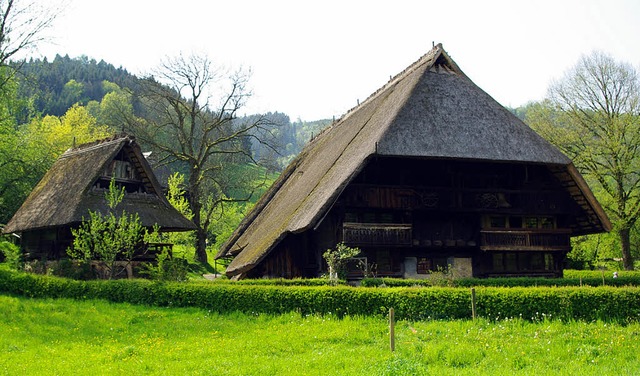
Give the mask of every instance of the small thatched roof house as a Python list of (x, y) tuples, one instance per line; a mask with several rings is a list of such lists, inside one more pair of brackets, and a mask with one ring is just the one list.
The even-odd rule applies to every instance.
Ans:
[(146, 227), (152, 227), (156, 224), (164, 231), (182, 231), (195, 229), (195, 225), (173, 208), (164, 196), (162, 189), (151, 168), (133, 137), (124, 135), (102, 140), (69, 149), (59, 158), (36, 186), (23, 204), (4, 228), (4, 233), (22, 233), (22, 247), (32, 257), (56, 258), (62, 256), (72, 240), (70, 228), (77, 226), (87, 217), (90, 211), (109, 212), (105, 195), (112, 178), (119, 187), (124, 187), (126, 192), (124, 199), (117, 207), (118, 212), (138, 213), (142, 224)]
[(229, 277), (293, 276), (315, 276), (324, 271), (322, 252), (340, 242), (362, 248), (362, 260), (376, 264), (380, 275), (413, 276), (447, 263), (466, 270), (463, 274), (482, 276), (510, 274), (527, 275), (561, 275), (564, 256), (570, 249), (569, 236), (609, 231), (610, 224), (603, 210), (570, 160), (473, 83), (438, 44), (430, 51), (314, 139), (288, 167), (247, 216), (216, 257), (234, 257), (226, 272)]

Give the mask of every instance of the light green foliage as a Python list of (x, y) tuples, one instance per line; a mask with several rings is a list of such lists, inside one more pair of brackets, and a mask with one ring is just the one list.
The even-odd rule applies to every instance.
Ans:
[(157, 255), (155, 262), (145, 264), (141, 273), (146, 275), (153, 280), (162, 281), (186, 281), (189, 270), (188, 262), (183, 256), (170, 255), (168, 249), (164, 249), (161, 253)]
[(130, 214), (123, 211), (116, 215), (115, 210), (124, 197), (124, 188), (118, 189), (113, 179), (105, 196), (110, 209), (108, 213), (104, 215), (99, 212), (89, 211), (89, 219), (85, 221), (76, 229), (71, 229), (74, 239), (72, 245), (68, 251), (69, 257), (86, 261), (97, 260), (102, 261), (105, 272), (103, 278), (112, 279), (116, 274), (116, 260), (119, 258), (125, 261), (130, 261), (136, 251), (140, 250), (144, 245), (145, 237), (150, 236), (145, 228), (141, 224), (137, 213)]
[(167, 198), (173, 207), (177, 210), (184, 216), (189, 219), (193, 218), (193, 214), (190, 209), (189, 204), (186, 198), (185, 193), (184, 186), (185, 182), (184, 175), (177, 172), (168, 177), (168, 187)]
[[(606, 233), (582, 236), (572, 238), (572, 249), (568, 256), (570, 261), (569, 268), (590, 269), (604, 267), (610, 265), (620, 264), (613, 259), (619, 259), (620, 255), (620, 247), (619, 238), (614, 232)], [(621, 265), (617, 265), (616, 268), (621, 268)]]
[(328, 249), (324, 252), (323, 257), (327, 263), (329, 270), (329, 279), (332, 281), (338, 281), (340, 274), (344, 272), (344, 267), (349, 259), (354, 257), (362, 251), (358, 248), (347, 247), (344, 243), (338, 243), (334, 249)]
[(128, 119), (135, 119), (132, 101), (131, 94), (120, 88), (115, 84), (107, 81), (103, 81), (103, 85), (106, 93), (100, 103), (100, 111), (98, 117), (97, 116), (99, 123), (110, 127), (116, 129), (120, 128)]
[(548, 99), (538, 104), (531, 105), (526, 117), (528, 123), (544, 137), (566, 153), (585, 177), (612, 221), (618, 237), (625, 268), (633, 269), (633, 256), (631, 251), (630, 234), (640, 216), (640, 176), (637, 172), (640, 168), (640, 78), (634, 68), (628, 64), (616, 61), (611, 57), (599, 52), (595, 52), (581, 58), (575, 66), (567, 72), (563, 78), (550, 86)]
[(388, 322), (383, 318), (318, 316), (290, 313), (282, 315), (247, 314), (218, 314), (202, 309), (157, 308), (111, 303), (99, 300), (81, 301), (19, 298), (0, 295), (0, 359), (0, 374), (101, 375), (105, 374), (184, 375), (216, 374), (233, 375), (516, 375), (634, 375), (640, 367), (640, 361), (636, 354), (640, 324), (621, 325), (599, 322), (562, 322), (546, 320), (530, 322), (517, 319), (462, 321), (398, 321), (396, 325), (396, 352), (389, 352)]
[(214, 252), (217, 252), (222, 245), (231, 235), (245, 216), (253, 206), (253, 203), (241, 202), (228, 202), (222, 204), (217, 207), (213, 217), (214, 220), (209, 228), (210, 233), (213, 234), (215, 241), (212, 246)]
[(430, 284), (433, 286), (453, 286), (454, 280), (453, 271), (451, 265), (447, 265), (447, 267), (438, 266), (436, 270), (430, 272), (429, 276)]
[(8, 241), (0, 241), (0, 253), (4, 254), (5, 262), (11, 269), (16, 270), (20, 270), (22, 263), (22, 253), (19, 247), (12, 243)]
[(42, 176), (43, 170), (41, 155), (44, 151), (40, 148), (31, 148), (29, 143), (22, 133), (20, 128), (16, 122), (15, 114), (25, 110), (25, 104), (16, 98), (17, 86), (10, 72), (4, 67), (0, 67), (0, 223), (6, 223), (21, 204), (27, 193)]
[[(109, 127), (99, 125), (87, 108), (75, 104), (61, 117), (54, 116), (34, 117), (28, 123), (20, 125), (8, 124), (4, 128), (0, 121), (0, 222), (5, 224), (26, 198), (28, 194), (60, 155), (73, 146), (110, 136), (112, 133)], [(3, 105), (0, 102), (0, 113)]]
[(69, 80), (64, 86), (61, 94), (64, 100), (70, 103), (78, 103), (82, 101), (82, 97), (84, 89), (84, 85), (81, 83), (73, 79)]
[[(189, 219), (193, 218), (186, 196), (184, 188), (184, 175), (177, 172), (168, 177), (168, 184), (167, 199), (174, 208), (184, 216)], [(178, 258), (185, 259), (188, 257), (193, 257), (193, 253), (195, 238), (194, 231), (189, 231), (187, 232), (173, 232), (165, 235), (168, 241), (174, 245), (174, 252), (173, 256)], [(163, 270), (161, 266), (158, 266), (158, 270)], [(179, 249), (179, 253), (175, 251)], [(186, 249), (190, 250), (187, 253)]]

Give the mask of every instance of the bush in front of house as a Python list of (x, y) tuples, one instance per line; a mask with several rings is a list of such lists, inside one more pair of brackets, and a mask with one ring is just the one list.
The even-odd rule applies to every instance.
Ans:
[(227, 279), (217, 279), (213, 281), (207, 281), (204, 283), (216, 283), (242, 285), (278, 286), (328, 286), (336, 284), (339, 285), (347, 285), (346, 280), (340, 280), (333, 282), (326, 278), (295, 278), (293, 279), (277, 278), (271, 279), (249, 279), (234, 281)]
[(22, 254), (20, 249), (17, 245), (5, 240), (0, 242), (0, 253), (3, 257), (4, 263), (8, 265), (8, 267), (15, 270), (20, 270), (22, 263)]
[[(304, 314), (317, 314), (377, 316), (385, 316), (392, 307), (399, 320), (449, 319), (471, 319), (471, 289), (444, 287), (422, 288), (357, 288), (346, 286), (268, 286), (235, 284), (158, 282), (143, 280), (80, 281), (41, 275), (36, 275), (0, 269), (0, 292), (38, 298), (100, 299), (116, 302), (124, 302), (157, 306), (198, 307), (222, 313), (233, 312), (279, 314), (295, 311)], [(640, 289), (635, 287), (583, 287), (480, 287), (475, 289), (478, 316), (490, 319), (519, 318), (530, 320), (552, 319), (593, 321), (598, 320), (621, 322), (639, 321), (640, 317)]]
[[(592, 273), (583, 278), (550, 278), (528, 277), (492, 278), (471, 278), (455, 279), (451, 281), (451, 285), (455, 287), (522, 287), (553, 286), (557, 287), (564, 286), (591, 286), (596, 287), (605, 285), (617, 287), (630, 286), (640, 286), (640, 276), (622, 274), (624, 275), (615, 278), (607, 274), (603, 279), (601, 275), (596, 276)], [(366, 287), (414, 287), (418, 286), (427, 287), (434, 286), (433, 282), (429, 279), (410, 279), (388, 278), (366, 278), (361, 281), (361, 286)]]

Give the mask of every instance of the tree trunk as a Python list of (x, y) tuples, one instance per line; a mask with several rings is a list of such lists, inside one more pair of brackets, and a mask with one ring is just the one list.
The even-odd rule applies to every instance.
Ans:
[(196, 231), (196, 242), (195, 259), (199, 262), (204, 264), (208, 263), (208, 257), (206, 251), (206, 239), (207, 237), (206, 230), (201, 229), (199, 225)]
[(633, 270), (634, 266), (633, 259), (631, 254), (630, 239), (630, 229), (623, 228), (623, 229), (618, 230), (618, 234), (620, 239), (623, 262), (624, 270)]
[[(206, 251), (207, 229), (202, 227), (201, 212), (201, 206), (198, 195), (194, 193), (189, 198), (189, 205), (193, 215), (192, 221), (196, 226), (196, 246), (194, 258), (197, 261), (204, 264), (208, 263), (208, 257)], [(195, 183), (191, 182), (192, 192), (196, 192), (199, 188)]]

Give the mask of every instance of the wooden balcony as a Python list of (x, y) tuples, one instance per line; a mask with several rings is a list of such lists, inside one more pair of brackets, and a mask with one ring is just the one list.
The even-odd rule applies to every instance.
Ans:
[(567, 229), (502, 229), (498, 230), (481, 230), (481, 244), (480, 248), (483, 250), (502, 251), (570, 251), (570, 235), (571, 231)]
[(395, 224), (359, 223), (345, 222), (343, 225), (343, 242), (349, 245), (387, 245), (410, 246), (412, 243), (412, 224)]

